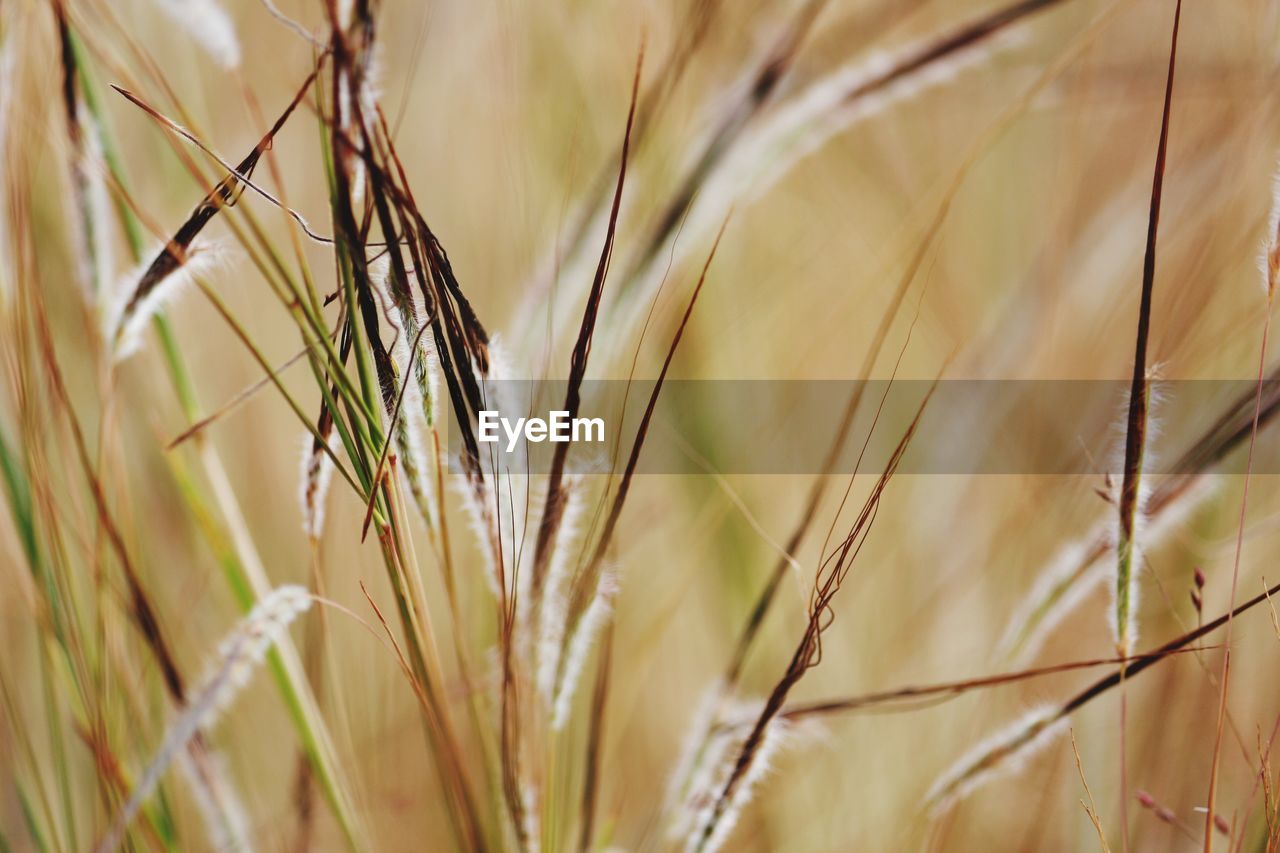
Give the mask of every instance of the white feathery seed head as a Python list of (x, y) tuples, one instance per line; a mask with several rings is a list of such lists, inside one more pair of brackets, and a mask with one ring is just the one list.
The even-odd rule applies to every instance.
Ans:
[[(317, 540), (322, 536), (326, 514), (326, 501), (335, 466), (329, 452), (322, 446), (317, 447), (315, 436), (308, 432), (303, 435), (301, 445), (299, 484), (299, 504), (304, 532), (311, 540)], [(331, 435), (329, 446), (332, 450), (333, 442)]]
[[(1127, 542), (1122, 542), (1123, 519), (1119, 510), (1122, 502), (1124, 461), (1124, 437), (1128, 430), (1128, 398), (1123, 405), (1121, 415), (1116, 422), (1116, 428), (1122, 437), (1117, 449), (1118, 462), (1112, 468), (1121, 472), (1121, 476), (1112, 480), (1112, 500), (1117, 509), (1116, 523), (1112, 528), (1110, 548), (1115, 557), (1112, 561), (1111, 606), (1108, 611), (1111, 632), (1119, 653), (1126, 656), (1133, 650), (1139, 636), (1140, 588), (1139, 579), (1143, 570), (1147, 512), (1151, 490), (1149, 473), (1153, 467), (1154, 450), (1160, 431), (1160, 423), (1155, 413), (1163, 398), (1163, 389), (1155, 379), (1160, 369), (1159, 365), (1149, 365), (1147, 372), (1147, 407), (1144, 426), (1145, 432), (1138, 473), (1137, 499), (1131, 522), (1131, 534)], [(1123, 581), (1120, 576), (1120, 567), (1123, 560), (1122, 548), (1128, 548), (1128, 577)], [(1123, 583), (1126, 589), (1124, 601), (1128, 608), (1122, 607), (1120, 588)]]
[(541, 805), (539, 801), (539, 793), (536, 787), (527, 782), (521, 785), (519, 795), (522, 801), (523, 833), (527, 842), (525, 849), (526, 853), (540, 853), (541, 824), (539, 817)]
[(477, 487), (468, 476), (460, 475), (450, 479), (473, 534), (477, 541), (483, 562), (483, 574), (491, 592), (496, 599), (501, 597), (498, 576), (499, 569), (498, 552), (500, 545), (492, 511), (494, 503), (492, 478), (484, 480), (482, 494), (477, 494)]
[[(670, 239), (661, 254), (665, 256), (674, 249), (677, 263), (707, 236), (715, 233), (729, 208), (746, 205), (764, 195), (799, 164), (849, 128), (895, 104), (915, 98), (922, 93), (957, 79), (962, 72), (1023, 41), (1023, 36), (1015, 31), (1006, 31), (957, 52), (946, 60), (930, 62), (869, 94), (859, 94), (863, 88), (926, 46), (920, 43), (890, 54), (879, 53), (858, 60), (825, 76), (788, 98), (750, 127), (706, 181), (690, 211), (675, 247)], [(663, 264), (653, 264), (631, 298), (647, 301), (660, 283), (664, 273)], [(707, 123), (712, 127), (720, 120), (717, 115)]]
[[(1046, 563), (1029, 592), (1013, 612), (998, 648), (1000, 657), (1013, 656), (1015, 660), (1026, 661), (1038, 652), (1048, 637), (1104, 579), (1113, 578), (1115, 523), (1110, 517), (1091, 528), (1087, 535), (1067, 543)], [(1184, 529), (1187, 521), (1218, 489), (1222, 479), (1205, 473), (1197, 476), (1157, 512), (1145, 511), (1144, 537), (1149, 548), (1157, 546), (1176, 532)]]
[(724, 748), (718, 748), (714, 763), (708, 763), (708, 773), (693, 790), (694, 795), (689, 804), (693, 813), (692, 830), (688, 835), (685, 848), (688, 853), (713, 853), (723, 848), (736, 828), (746, 808), (751, 802), (760, 784), (773, 768), (780, 751), (794, 745), (802, 735), (817, 737), (823, 728), (810, 724), (798, 725), (783, 717), (775, 716), (768, 721), (746, 767), (722, 808), (717, 807), (724, 790), (735, 770), (743, 747), (758, 722), (763, 703), (757, 703), (753, 709), (743, 706), (730, 708), (723, 724), (731, 734), (721, 739)]
[(246, 685), (254, 671), (263, 661), (268, 651), (285, 633), (289, 625), (312, 605), (312, 596), (304, 587), (285, 585), (275, 589), (259, 600), (252, 610), (220, 643), (214, 659), (200, 681), (188, 694), (186, 707), (170, 724), (159, 748), (136, 784), (129, 800), (121, 810), (110, 830), (95, 849), (101, 853), (118, 848), (129, 824), (157, 786), (170, 764), (199, 732), (209, 729)]
[(198, 728), (208, 728), (244, 687), (271, 647), (283, 636), (291, 623), (311, 607), (313, 599), (308, 590), (298, 585), (282, 585), (261, 598), (247, 616), (219, 645), (215, 659), (191, 695), (188, 712), (199, 711)]
[(226, 70), (236, 69), (241, 63), (241, 49), (234, 25), (229, 15), (216, 0), (156, 0), (158, 6), (175, 24), (185, 30), (220, 67)]
[(391, 293), (389, 257), (384, 254), (369, 264), (369, 275), (374, 291), (382, 305), (382, 313), (394, 332), (391, 355), (397, 371), (397, 395), (402, 394), (395, 426), (395, 440), (401, 461), (400, 471), (419, 511), (428, 526), (432, 526), (435, 491), (433, 481), (429, 474), (431, 459), (426, 450), (429, 440), (428, 416), (435, 414), (430, 410), (434, 381), (432, 374), (434, 353), (423, 342), (430, 342), (431, 336), (420, 324), (421, 313), (412, 295), (407, 305), (397, 304)]
[(1274, 293), (1280, 273), (1280, 168), (1272, 177), (1271, 188), (1272, 201), (1267, 223), (1267, 230), (1260, 247), (1258, 259), (1259, 269), (1262, 275), (1262, 285), (1264, 293), (1270, 298)]
[(107, 289), (114, 280), (116, 263), (110, 223), (114, 220), (110, 195), (105, 178), (106, 166), (101, 130), (98, 123), (85, 111), (81, 118), (85, 147), (84, 156), (79, 164), (84, 176), (87, 207), (92, 224), (91, 245), (94, 264), (94, 288), (99, 291)]
[(935, 781), (925, 796), (931, 817), (937, 817), (978, 788), (995, 779), (1016, 774), (1023, 769), (1030, 758), (1067, 730), (1069, 720), (1056, 706), (1042, 706), (1032, 710), (977, 745), (954, 764)]
[(224, 263), (228, 255), (224, 247), (204, 238), (197, 237), (186, 251), (184, 263), (152, 287), (149, 293), (135, 305), (128, 307), (138, 284), (153, 261), (165, 248), (160, 247), (147, 255), (148, 259), (118, 280), (111, 293), (105, 295), (102, 310), (104, 338), (113, 347), (115, 360), (122, 361), (133, 354), (141, 347), (148, 324), (160, 310), (192, 287), (197, 279), (205, 277)]
[(71, 160), (71, 197), (66, 206), (70, 237), (74, 250), (78, 278), (89, 304), (96, 305), (100, 294), (114, 282), (114, 251), (110, 238), (113, 213), (105, 179), (105, 164), (100, 130), (96, 121), (77, 96), (75, 120), (79, 142)]
[(561, 678), (556, 690), (552, 716), (552, 727), (561, 731), (567, 722), (571, 710), (573, 698), (595, 641), (612, 615), (612, 602), (619, 588), (614, 572), (607, 568), (601, 571), (594, 596), (579, 620), (577, 625), (565, 646), (564, 660), (561, 666)]
[[(584, 482), (581, 478), (570, 476), (563, 482), (567, 496), (559, 528), (555, 533), (544, 584), (536, 629), (536, 684), (549, 708), (555, 700), (556, 677), (559, 670), (569, 605), (568, 593), (570, 584), (576, 573), (589, 505)], [(531, 573), (523, 572), (522, 578)]]
[(729, 721), (756, 720), (764, 708), (763, 702), (738, 700), (726, 694), (723, 682), (718, 681), (704, 695), (695, 713), (668, 787), (669, 802), (667, 836), (670, 841), (688, 840), (708, 821), (716, 798), (726, 782), (736, 758), (750, 732), (749, 726), (735, 725)]

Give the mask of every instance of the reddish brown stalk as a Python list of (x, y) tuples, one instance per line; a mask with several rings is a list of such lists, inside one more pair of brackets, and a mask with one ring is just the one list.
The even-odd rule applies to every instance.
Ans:
[(871, 373), (882, 352), (892, 325), (934, 239), (941, 228), (947, 208), (943, 207), (905, 270), (881, 319), (866, 354), (823, 463), (822, 474), (815, 478), (798, 522), (771, 573), (744, 625), (725, 676), (725, 686), (730, 689), (739, 679), (748, 654), (791, 563), (785, 556), (795, 554), (808, 534), (829, 484), (828, 475), (834, 473), (836, 465), (844, 452)]
[[(78, 723), (74, 725), (74, 731), (91, 753), (98, 776), (124, 797), (120, 802), (105, 802), (108, 810), (115, 810), (127, 799), (130, 788), (124, 776), (119, 760), (112, 750), (103, 733), (95, 731)], [(137, 826), (145, 835), (153, 850), (163, 850), (167, 848), (151, 821), (143, 820), (138, 822)]]
[(600, 573), (624, 506), (661, 391), (682, 338), (707, 278), (708, 273), (728, 223), (727, 218), (717, 234), (669, 347), (636, 432), (625, 468), (609, 511), (591, 557), (584, 569), (574, 581), (568, 614), (571, 625), (575, 625), (585, 612), (596, 592)]
[(848, 698), (829, 700), (786, 708), (779, 716), (790, 719), (867, 709), (900, 702), (909, 702), (936, 697), (953, 697), (974, 690), (1001, 686), (1061, 673), (1104, 666), (1127, 665), (1153, 657), (1161, 657), (1173, 654), (1201, 652), (1213, 647), (1201, 647), (1135, 655), (1123, 658), (1117, 657), (1077, 661), (1027, 669), (1014, 672), (921, 686), (912, 686), (870, 693)]
[[(1263, 384), (1270, 325), (1278, 276), (1280, 278), (1280, 233), (1269, 235), (1270, 244), (1266, 256), (1266, 303), (1257, 374), (1257, 384), (1238, 522), (1233, 563), (1231, 590), (1229, 602), (1233, 607), (1236, 599), (1249, 493), (1256, 441), (1262, 409)], [(1211, 827), (1215, 816), (1214, 809), (1223, 730), (1228, 713), (1227, 709), (1233, 622), (1228, 618), (1222, 672), (1220, 680), (1220, 694), (1206, 811), (1205, 852), (1210, 853), (1212, 846)]]
[[(1251, 435), (1256, 393), (1256, 388), (1243, 395), (1226, 408), (1220, 418), (1195, 441), (1170, 468), (1172, 476), (1162, 478), (1153, 488), (1142, 510), (1149, 516), (1157, 516), (1191, 488), (1197, 480), (1237, 449)], [(1280, 367), (1275, 367), (1265, 378), (1263, 400), (1258, 420), (1259, 430), (1269, 425), (1280, 410)], [(1079, 583), (1087, 571), (1114, 547), (1110, 536), (1101, 533), (1085, 551), (1064, 586)], [(1025, 633), (1015, 646), (1021, 643), (1030, 633)]]
[[(1280, 583), (1211, 621), (1164, 644), (1140, 656), (1136, 662), (1126, 667), (1123, 680), (1131, 679), (1156, 663), (1168, 657), (1169, 653), (1183, 649), (1195, 641), (1224, 626), (1230, 620), (1238, 617), (1280, 591)], [(1062, 707), (1062, 716), (1071, 713), (1122, 682), (1122, 674), (1118, 671), (1099, 680), (1077, 694)]]
[(786, 670), (771, 692), (751, 731), (740, 750), (731, 772), (718, 794), (706, 824), (701, 828), (695, 849), (701, 851), (712, 838), (736, 791), (746, 777), (762, 746), (767, 728), (780, 713), (791, 691), (809, 670), (820, 663), (822, 656), (822, 635), (834, 620), (833, 603), (874, 524), (884, 491), (896, 471), (937, 385), (936, 379), (898, 443), (885, 468), (844, 538), (819, 565), (810, 599), (808, 623)]
[[(613, 200), (605, 239), (586, 303), (575, 346), (571, 355), (569, 376), (563, 408), (571, 419), (577, 416), (581, 401), (581, 386), (584, 381), (593, 338), (613, 249), (627, 169), (630, 144), (635, 118), (644, 54), (643, 43), (636, 63)], [(548, 484), (543, 514), (538, 528), (533, 555), (530, 591), (530, 611), (536, 623), (552, 547), (563, 516), (566, 497), (563, 480), (568, 448), (568, 443), (558, 443), (555, 448), (549, 469)]]
[[(110, 503), (102, 482), (93, 464), (82, 428), (72, 406), (70, 397), (54, 346), (43, 304), (38, 299), (33, 301), (33, 321), (36, 326), (41, 354), (49, 375), (54, 393), (64, 412), (72, 434), (79, 466), (90, 487), (99, 522), (106, 535), (108, 544), (120, 565), (127, 588), (127, 610), (145, 646), (156, 662), (170, 700), (175, 708), (182, 708), (186, 701), (185, 683), (158, 616), (158, 611), (144, 587), (110, 508)], [(202, 734), (197, 733), (186, 746), (199, 785), (206, 789), (216, 788), (218, 771), (210, 762), (207, 744)]]

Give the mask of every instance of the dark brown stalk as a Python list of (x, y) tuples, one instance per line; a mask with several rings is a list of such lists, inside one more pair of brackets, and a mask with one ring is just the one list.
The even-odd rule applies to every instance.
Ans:
[[(214, 189), (207, 194), (152, 261), (136, 285), (125, 306), (122, 316), (128, 317), (146, 297), (162, 282), (185, 263), (186, 254), (195, 238), (223, 207), (235, 205), (244, 188), (244, 180), (250, 179), (258, 162), (307, 92), (322, 66), (318, 63), (272, 126), (237, 166), (234, 173), (224, 177)], [(170, 124), (163, 116), (134, 94), (114, 84), (113, 89), (161, 123)]]
[(67, 417), (82, 472), (88, 481), (100, 521), (110, 546), (121, 566), (128, 592), (128, 608), (136, 628), (155, 659), (170, 697), (176, 706), (181, 706), (185, 700), (185, 684), (159, 620), (156, 609), (146, 591), (110, 509), (110, 502), (94, 466), (83, 431), (72, 407), (71, 401), (56, 354), (46, 318), (41, 307), (36, 310), (36, 321), (42, 356), (51, 380), (50, 384)]
[(1001, 686), (1060, 673), (1120, 664), (1129, 665), (1153, 656), (1161, 657), (1173, 654), (1207, 651), (1210, 647), (1199, 646), (1194, 648), (1134, 655), (1126, 658), (1114, 657), (1071, 662), (988, 676), (921, 686), (912, 686), (864, 694), (848, 698), (828, 700), (785, 708), (779, 715), (784, 718), (794, 719), (860, 710), (936, 697), (951, 698), (974, 690)]
[[(332, 136), (335, 186), (337, 190), (334, 211), (336, 229), (345, 247), (346, 258), (355, 287), (356, 305), (350, 307), (350, 321), (354, 324), (357, 310), (372, 355), (383, 408), (389, 412), (395, 404), (396, 386), (391, 359), (381, 339), (378, 312), (365, 251), (366, 233), (357, 222), (351, 199), (352, 179), (351, 170), (357, 156), (345, 134), (334, 132)], [(343, 91), (349, 104), (358, 98), (359, 91), (350, 85), (347, 69), (352, 63), (339, 39), (335, 39), (333, 74), (333, 115), (340, 116)], [(374, 182), (371, 176), (368, 182), (372, 191)]]
[[(707, 278), (708, 273), (728, 223), (726, 219), (716, 237), (668, 349), (661, 369), (655, 382), (636, 432), (625, 468), (591, 557), (580, 575), (573, 580), (568, 617), (571, 625), (575, 625), (586, 610), (595, 595), (605, 556), (610, 546), (632, 482), (659, 397), (677, 350)], [(566, 632), (566, 639), (572, 633)]]
[(1174, 19), (1160, 130), (1150, 202), (1134, 360), (1128, 412), (1123, 477), (1119, 502), (1119, 536), (1117, 545), (1116, 612), (1117, 642), (1121, 655), (1128, 654), (1130, 644), (1130, 582), (1133, 565), (1133, 536), (1138, 504), (1147, 429), (1149, 394), (1147, 371), (1147, 355), (1156, 264), (1158, 231), (1166, 162), (1181, 6), (1181, 0), (1177, 0)]
[[(417, 360), (418, 348), (422, 336), (427, 329), (427, 325), (421, 325), (409, 346), (409, 362), (403, 371), (404, 375), (392, 406), (388, 413), (386, 432), (381, 450), (370, 481), (374, 484), (380, 483), (385, 473), (390, 450), (395, 441), (394, 433), (401, 414), (403, 402), (410, 383), (415, 381), (412, 371)], [(377, 501), (378, 491), (376, 487), (371, 489), (361, 530), (361, 542), (365, 541)], [(323, 447), (317, 439), (313, 445), (313, 453), (319, 453)]]
[(1276, 594), (1280, 592), (1280, 583), (1194, 630), (1184, 634), (1141, 656), (1138, 661), (1126, 667), (1123, 674), (1119, 671), (1100, 679), (1077, 694), (1062, 706), (1059, 716), (1068, 715), (1125, 680), (1130, 679), (1161, 660), (1225, 625), (1229, 619), (1234, 619)]
[[(571, 355), (564, 409), (570, 418), (576, 417), (579, 412), (581, 385), (584, 381), (594, 333), (612, 253), (627, 170), (631, 136), (634, 124), (644, 53), (642, 44), (636, 64), (616, 183), (606, 236), (586, 303), (575, 346)], [(530, 590), (530, 610), (536, 624), (551, 550), (563, 516), (566, 494), (562, 484), (568, 449), (568, 443), (558, 443), (555, 448), (549, 470), (547, 493), (534, 547)]]
[[(463, 466), (480, 496), (483, 491), (479, 485), (483, 477), (478, 465), (479, 454), (470, 415), (483, 407), (483, 392), (475, 372), (488, 373), (488, 335), (462, 290), (444, 248), (430, 227), (415, 201), (401, 162), (379, 109), (378, 132), (373, 138), (388, 161), (384, 166), (364, 146), (356, 149), (370, 175), (370, 185), (388, 196), (412, 264), (412, 272), (423, 298), (440, 365), (462, 440)], [(335, 126), (335, 133), (345, 138), (345, 134)]]
[[(384, 149), (375, 144), (374, 115), (365, 116), (360, 98), (374, 31), (375, 11), (367, 0), (356, 0), (353, 25), (345, 33), (337, 19), (336, 3), (328, 4), (332, 24), (333, 90), (329, 127), (334, 166), (334, 220), (350, 267), (358, 308), (373, 357), (383, 406), (388, 412), (394, 411), (397, 395), (392, 364), (379, 335), (379, 317), (365, 253), (370, 225), (377, 209), (380, 227), (387, 228), (392, 208), (399, 206), (422, 232), (400, 236), (411, 246), (418, 240), (425, 247), (426, 263), (414, 254), (415, 272), (430, 269), (433, 289), (424, 293), (441, 360), (460, 421), (466, 421), (466, 407), (457, 405), (460, 396), (455, 369), (471, 378), (469, 357), (482, 342), (478, 323), (467, 305), (461, 317), (446, 305), (462, 302), (460, 289), (448, 293), (448, 282), (442, 289), (439, 280), (444, 253), (425, 228), (425, 222), (406, 192), (396, 188), (384, 163), (378, 162), (379, 152), (390, 150), (390, 139), (380, 139)], [(429, 740), (438, 757), (437, 768), (449, 803), (448, 814), (459, 843), (468, 850), (486, 850), (487, 844), (458, 740), (423, 648), (421, 636), (425, 617), (419, 595), (410, 593), (410, 569), (404, 565), (402, 534), (392, 487), (384, 483), (382, 487), (392, 519), (378, 531), (405, 634), (415, 639), (408, 646), (415, 675), (425, 691), (424, 722)], [(365, 167), (369, 200), (361, 222), (352, 202), (352, 173), (361, 164)], [(449, 363), (446, 343), (456, 348), (462, 335), (462, 365)], [(398, 240), (394, 233), (383, 233), (394, 259)], [(392, 287), (406, 286), (407, 269), (402, 274)]]
[[(70, 427), (80, 468), (90, 487), (99, 521), (107, 537), (107, 541), (121, 568), (127, 589), (127, 610), (135, 627), (159, 669), (168, 695), (174, 707), (180, 709), (185, 705), (185, 682), (158, 617), (156, 608), (142, 583), (119, 528), (111, 512), (109, 499), (92, 461), (83, 431), (72, 407), (69, 393), (59, 364), (43, 306), (36, 303), (34, 315), (41, 352), (56, 398), (63, 409)], [(210, 761), (208, 744), (202, 734), (197, 734), (186, 746), (200, 786), (207, 790), (217, 790), (218, 784), (215, 778), (218, 772)]]
[[(1116, 547), (1115, 618), (1117, 651), (1123, 657), (1132, 651), (1132, 593), (1136, 569), (1134, 531), (1139, 505), (1140, 485), (1147, 438), (1149, 391), (1147, 372), (1147, 358), (1157, 254), (1157, 241), (1167, 152), (1182, 0), (1176, 2), (1159, 137), (1150, 202), (1133, 370), (1128, 409), (1123, 478), (1118, 504), (1119, 528)], [(1126, 747), (1127, 703), (1122, 690), (1119, 719), (1120, 814), (1123, 849), (1128, 852), (1128, 796)], [(1120, 673), (1122, 680), (1126, 669), (1122, 664)]]

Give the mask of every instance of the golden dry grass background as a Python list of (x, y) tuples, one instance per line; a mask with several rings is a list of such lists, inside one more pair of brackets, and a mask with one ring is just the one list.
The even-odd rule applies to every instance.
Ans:
[[(906, 91), (780, 166), (778, 182), (699, 197), (712, 220), (735, 208), (674, 371), (682, 378), (853, 378), (898, 281), (959, 170), (964, 178), (874, 372), (888, 377), (918, 305), (899, 376), (968, 378), (1125, 379), (1131, 368), (1144, 239), (1173, 2), (1067, 0), (1030, 18), (926, 87)], [(531, 297), (590, 180), (613, 165), (642, 34), (647, 40), (646, 80), (691, 22), (691, 2), (406, 2), (386, 0), (379, 9), (378, 87), (413, 189), (481, 318), (506, 343), (519, 376), (564, 376), (586, 281), (569, 265), (552, 301)], [(625, 849), (663, 849), (657, 810), (701, 693), (724, 668), (743, 620), (799, 513), (811, 478), (655, 476), (638, 481), (616, 541), (620, 586), (599, 806), (608, 842)], [(997, 645), (1018, 604), (1055, 553), (1115, 514), (1096, 494), (1101, 477), (903, 475), (894, 480), (840, 597), (819, 665), (794, 693), (799, 702), (1002, 671)], [(923, 798), (932, 781), (975, 742), (1040, 702), (1061, 702), (1098, 673), (1069, 673), (982, 691), (907, 712), (829, 715), (780, 754), (728, 844), (731, 850), (1098, 849), (1068, 739), (1058, 738), (1013, 776), (987, 784), (938, 821), (927, 816)], [(1266, 307), (1257, 257), (1265, 240), (1280, 133), (1275, 108), (1280, 7), (1268, 2), (1189, 2), (1184, 6), (1152, 323), (1152, 358), (1164, 378), (1253, 378)], [(1214, 741), (1221, 650), (1166, 660), (1128, 684), (1127, 793), (1120, 789), (1118, 690), (1071, 717), (1081, 762), (1113, 849), (1120, 849), (1122, 799), (1129, 799), (1127, 839), (1134, 850), (1198, 847)], [(112, 504), (182, 663), (196, 672), (239, 614), (175, 485), (163, 445), (186, 427), (153, 342), (119, 368), (113, 429), (120, 442), (101, 463)], [(233, 161), (262, 133), (244, 94), (275, 116), (311, 67), (313, 50), (254, 1), (228, 0), (244, 63), (225, 72), (148, 0), (70, 2), (101, 75), (168, 109), (127, 37), (160, 69), (207, 143)], [(33, 207), (2, 236), (11, 247), (27, 239), (77, 411), (89, 426), (103, 422), (66, 224), (68, 144), (60, 121), (56, 31), (48, 4), (9, 0), (0, 9), (12, 70), (0, 82), (13, 99), (4, 117), (6, 192), (28, 191)], [(378, 850), (447, 849), (451, 843), (412, 693), (388, 648), (352, 618), (325, 610), (332, 660), (321, 691), (343, 767)], [(624, 269), (698, 141), (795, 8), (787, 2), (726, 3), (632, 166), (620, 224), (614, 270)], [(37, 601), (14, 527), (0, 525), (0, 670), (13, 707), (0, 714), (0, 826), (13, 849), (31, 849), (16, 790), (58, 790), (50, 752)], [(273, 583), (311, 583), (311, 559), (296, 500), (301, 426), (269, 389), (209, 428)], [(1206, 616), (1227, 610), (1242, 478), (1234, 476), (1149, 552), (1142, 582), (1142, 649), (1194, 627), (1191, 571), (1204, 567)], [(831, 2), (760, 122), (838, 69), (926, 41), (996, 7), (996, 3)], [(245, 800), (260, 849), (287, 849), (293, 841), (296, 740), (273, 684), (259, 675), (211, 734)], [(1250, 822), (1242, 849), (1259, 849), (1258, 732), (1265, 747), (1280, 709), (1276, 628), (1264, 605), (1235, 623), (1229, 710), (1240, 737), (1224, 737), (1218, 810)], [(202, 194), (156, 123), (108, 89), (105, 105), (153, 243), (178, 226)], [(199, 292), (170, 309), (203, 402), (215, 408), (263, 374)], [(360, 585), (389, 613), (390, 591), (374, 545), (359, 543), (360, 500), (335, 487), (319, 559), (329, 596), (374, 622)], [(837, 510), (834, 488), (748, 664), (742, 696), (767, 695), (799, 640), (820, 539)], [(331, 231), (315, 113), (305, 105), (273, 144), (289, 202), (325, 233)], [(273, 364), (297, 352), (297, 335), (251, 265), (239, 258), (211, 279)], [(1244, 537), (1240, 598), (1274, 578), (1280, 499), (1274, 476), (1254, 476)], [(1108, 592), (1096, 587), (1025, 666), (1112, 655)], [(714, 235), (701, 232), (681, 244), (639, 365), (651, 377)], [(139, 692), (149, 712), (118, 726), (121, 757), (142, 767), (168, 719), (152, 666), (122, 664), (115, 688)], [(494, 639), (479, 556), (458, 518), (466, 638), (481, 660)], [(92, 508), (57, 458), (59, 514), (82, 550), (81, 606), (94, 606)], [(96, 796), (92, 758), (72, 734), (65, 741), (82, 847), (110, 821)], [(611, 318), (609, 285), (591, 376), (626, 377), (636, 339), (635, 314)], [(45, 407), (52, 390), (7, 383), (0, 420), (19, 444), (22, 407)], [(451, 649), (439, 570), (424, 545), (418, 553), (442, 648)], [(195, 809), (180, 784), (170, 786), (183, 850), (204, 846)], [(1191, 840), (1132, 799), (1145, 789), (1192, 828)], [(281, 2), (280, 10), (318, 32), (326, 26), (320, 3)], [(305, 249), (326, 290), (334, 289), (330, 249), (310, 242)], [(0, 347), (23, 347), (10, 285)], [(1152, 453), (1176, 457), (1187, 434), (1167, 423)], [(311, 408), (319, 396), (301, 364), (285, 376)], [(288, 245), (282, 218), (247, 194), (282, 245)], [(110, 654), (143, 661), (129, 632), (118, 633)], [(329, 817), (320, 815), (316, 850), (341, 843)], [(1019, 99), (1059, 62), (1061, 66), (1026, 104)], [(568, 741), (586, 737), (580, 713)]]

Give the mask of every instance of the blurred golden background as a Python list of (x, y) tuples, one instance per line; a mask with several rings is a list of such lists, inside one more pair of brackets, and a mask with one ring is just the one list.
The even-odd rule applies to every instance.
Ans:
[[(511, 376), (564, 378), (600, 251), (640, 51), (640, 110), (588, 377), (655, 377), (721, 224), (728, 223), (671, 370), (680, 379), (857, 379), (885, 324), (871, 378), (1126, 379), (1130, 373), (1174, 4), (1168, 0), (989, 2), (402, 2), (377, 3), (371, 82), (417, 204)], [(92, 187), (124, 199), (102, 157), (67, 133), (63, 20), (80, 42), (79, 75), (91, 76), (150, 259), (226, 170), (107, 85), (132, 91), (232, 164), (248, 153), (312, 71), (318, 51), (284, 17), (327, 44), (332, 26), (325, 4), (244, 0), (6, 0), (0, 8), (4, 218), (0, 278), (7, 478), (0, 608), (0, 829), (7, 849), (93, 849), (119, 814), (131, 784), (105, 785), (102, 743), (132, 781), (178, 716), (136, 631), (105, 503), (182, 667), (194, 679), (242, 614), (219, 560), (251, 541), (272, 586), (301, 583), (351, 611), (316, 606), (291, 629), (369, 850), (460, 849), (413, 691), (370, 602), (406, 643), (376, 535), (360, 541), (367, 500), (336, 477), (319, 542), (304, 534), (297, 498), (306, 427), (276, 388), (260, 388), (176, 449), (166, 446), (193, 423), (171, 389), (163, 345), (150, 335), (136, 356), (113, 362), (78, 264), (76, 174), (86, 175), (100, 281), (126, 290), (138, 276), (114, 202), (93, 208)], [(1265, 602), (1234, 621), (1225, 734), (1215, 760), (1224, 633), (1212, 634), (1069, 715), (1072, 738), (1061, 737), (940, 813), (926, 801), (932, 784), (979, 741), (1042, 704), (1059, 705), (1112, 668), (1062, 672), (904, 706), (815, 715), (795, 724), (724, 844), (734, 850), (1192, 849), (1203, 844), (1209, 779), (1217, 766), (1218, 849), (1272, 850), (1277, 840), (1269, 754), (1280, 712), (1276, 619)], [(449, 607), (436, 530), (407, 518), (442, 680), (491, 845), (565, 850), (579, 845), (584, 756), (602, 723), (592, 849), (671, 849), (667, 787), (704, 696), (729, 665), (739, 634), (805, 507), (813, 476), (751, 476), (639, 476), (607, 553), (616, 583), (610, 644), (593, 650), (564, 731), (526, 741), (527, 805), (545, 809), (531, 840), (506, 826), (501, 786), (482, 772), (501, 728), (499, 702), (471, 698), (499, 688), (503, 657), (481, 540), (470, 533), (458, 482), (443, 489), (458, 579), (456, 610)], [(890, 480), (821, 638), (821, 660), (789, 694), (786, 706), (1114, 655), (1107, 554), (1038, 643), (1011, 654), (1001, 641), (1034, 607), (1037, 582), (1114, 527), (1113, 483), (1098, 477), (902, 475)], [(1279, 131), (1275, 106), (1280, 6), (1247, 0), (1183, 5), (1147, 361), (1161, 379), (1255, 379), (1267, 311), (1265, 260)], [(1242, 518), (1243, 477), (1203, 468), (1195, 495), (1144, 528), (1138, 650), (1155, 648), (1274, 583), (1280, 494), (1273, 475), (1254, 474)], [(255, 848), (339, 850), (349, 841), (318, 793), (309, 819), (299, 813), (299, 735), (273, 678), (259, 672), (205, 732), (244, 803)], [(341, 292), (332, 245), (310, 239), (261, 194), (247, 190), (205, 233), (229, 248), (206, 281), (271, 366), (299, 354), (298, 326), (228, 227), (249, 209), (287, 265), (308, 266), (320, 295)], [(745, 704), (770, 695), (804, 635), (815, 573), (854, 519), (880, 471), (854, 478), (832, 477), (734, 690)], [(166, 309), (203, 413), (215, 413), (265, 376), (261, 361), (195, 286)], [(324, 142), (333, 111), (314, 89), (279, 133), (253, 177), (322, 235), (335, 235)], [(198, 799), (170, 771), (146, 814), (174, 835), (134, 827), (125, 842), (137, 848), (207, 849)], [(40, 549), (60, 568), (51, 594), (32, 567), (19, 510), (25, 487)], [(304, 359), (281, 371), (281, 381), (312, 419), (323, 397)], [(84, 679), (61, 656), (51, 596), (78, 620)], [(1188, 449), (1186, 430), (1158, 422), (1147, 452), (1164, 461)], [(514, 504), (544, 489), (543, 479), (514, 477), (497, 490)], [(1115, 399), (1116, 443), (1088, 449), (1100, 459), (1122, 452), (1124, 399)], [(229, 22), (240, 61), (216, 55), (217, 22)], [(603, 647), (611, 658), (604, 711), (592, 705)], [(66, 390), (58, 391), (39, 329), (44, 315)], [(868, 92), (859, 87), (917, 55), (930, 57)], [(100, 493), (82, 466), (68, 412), (74, 412)], [(538, 516), (515, 535), (532, 550)], [(1094, 802), (1104, 841), (1080, 802)]]

